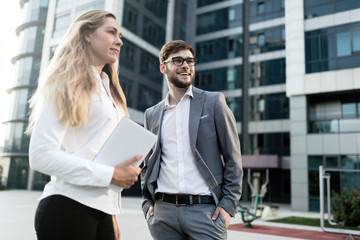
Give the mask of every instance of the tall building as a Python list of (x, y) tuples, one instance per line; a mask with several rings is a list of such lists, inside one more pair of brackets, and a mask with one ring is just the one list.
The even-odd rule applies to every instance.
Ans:
[[(12, 103), (11, 101), (12, 112), (9, 118), (6, 122), (7, 129), (3, 152), (1, 156), (3, 164), (3, 174), (7, 187), (12, 188), (27, 188), (29, 172), (28, 153), (29, 136), (24, 134), (27, 125), (29, 114), (29, 108), (27, 102), (34, 89), (36, 88), (38, 79), (42, 54), (46, 21), (48, 9), (48, 0), (21, 0), (19, 3), (22, 10), (22, 23), (17, 27), (16, 32), (19, 38), (19, 46), (17, 55), (12, 58), (12, 62), (15, 66), (15, 74), (12, 88), (8, 89), (9, 94), (11, 94)], [(42, 176), (36, 174), (40, 181)]]
[[(219, 90), (224, 93), (229, 106), (233, 112), (237, 121), (243, 156), (243, 166), (245, 171), (243, 200), (251, 200), (251, 195), (259, 192), (261, 185), (265, 183), (266, 175), (266, 169), (269, 169), (270, 182), (267, 186), (266, 201), (290, 203), (290, 135), (289, 100), (286, 94), (286, 82), (285, 19), (285, 2), (281, 0), (253, 1), (242, 1), (200, 0), (191, 2), (193, 11), (187, 14), (195, 16), (189, 26), (195, 26), (188, 30), (192, 35), (188, 37), (196, 48), (196, 56), (199, 61), (196, 67), (196, 76), (195, 85), (206, 90)], [(250, 181), (254, 186), (254, 193), (247, 183), (247, 169), (251, 169)]]
[[(285, 5), (286, 47), (286, 64), (287, 68), (286, 83), (286, 93), (290, 100), (291, 142), (291, 204), (294, 209), (315, 211), (319, 210), (319, 166), (340, 170), (345, 169), (360, 169), (360, 60), (360, 1), (342, 0), (288, 0)], [(360, 175), (355, 173), (339, 172), (331, 172), (331, 183), (332, 189), (339, 192), (346, 186), (359, 189)]]
[[(193, 11), (187, 14), (195, 16), (188, 25), (193, 27), (188, 38), (196, 47), (196, 55), (199, 60), (195, 85), (205, 89), (223, 91), (237, 119), (242, 148), (245, 176), (243, 200), (250, 200), (251, 192), (246, 183), (248, 168), (253, 173), (250, 177), (255, 191), (259, 191), (261, 185), (264, 181), (265, 169), (270, 169), (269, 182), (265, 200), (275, 202), (290, 202), (293, 210), (319, 211), (319, 166), (337, 169), (360, 169), (360, 104), (359, 100), (360, 80), (358, 76), (360, 69), (360, 17), (360, 2), (347, 0), (248, 0), (228, 1), (214, 0), (210, 1), (199, 0), (191, 2)], [(340, 192), (345, 185), (357, 189), (360, 176), (356, 173), (334, 172), (331, 179), (332, 190)]]
[[(18, 81), (11, 90), (14, 97), (14, 115), (8, 122), (8, 136), (3, 154), (11, 158), (8, 186), (20, 188), (41, 189), (47, 179), (45, 175), (29, 172), (27, 156), (28, 137), (23, 134), (28, 115), (26, 101), (29, 94), (36, 85), (40, 64), (44, 67), (72, 20), (83, 11), (95, 8), (109, 10), (117, 16), (124, 37), (119, 59), (119, 79), (127, 97), (132, 118), (142, 124), (144, 110), (162, 99), (167, 90), (164, 80), (158, 69), (158, 54), (161, 46), (167, 41), (173, 39), (184, 39), (194, 46), (197, 59), (195, 85), (206, 90), (223, 92), (236, 119), (242, 149), (244, 173), (244, 190), (242, 200), (249, 201), (254, 191), (258, 192), (265, 182), (267, 169), (269, 169), (269, 180), (266, 190), (264, 201), (278, 203), (291, 203), (292, 210), (319, 211), (319, 184), (318, 169), (320, 165), (337, 170), (346, 169), (360, 169), (360, 2), (351, 0), (199, 0), (195, 1), (179, 0), (52, 0), (46, 1), (34, 0), (22, 1), (21, 4), (28, 16), (34, 11), (24, 9), (48, 9), (43, 20), (26, 20), (18, 29), (19, 33), (42, 27), (42, 48), (35, 50), (21, 51), (14, 59), (14, 63), (19, 65)], [(358, 188), (359, 174), (336, 172), (331, 177), (332, 190), (340, 192), (343, 187)], [(128, 194), (139, 194), (139, 183)], [(21, 50), (32, 42), (23, 39)], [(248, 174), (254, 189), (250, 188), (247, 183)], [(37, 64), (20, 64), (35, 59)], [(34, 66), (34, 72), (30, 74), (29, 66)], [(31, 85), (26, 82), (30, 75)], [(30, 40), (36, 35), (28, 34)]]

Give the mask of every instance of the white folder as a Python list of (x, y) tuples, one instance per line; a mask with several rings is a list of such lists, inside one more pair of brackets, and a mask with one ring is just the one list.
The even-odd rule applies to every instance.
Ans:
[[(124, 116), (101, 148), (94, 161), (100, 163), (107, 165), (114, 166), (139, 154), (143, 154), (143, 158), (134, 164), (137, 168), (140, 165), (144, 158), (149, 152), (154, 145), (157, 139), (157, 136), (132, 120)], [(121, 192), (123, 188), (111, 184), (109, 187), (110, 188), (115, 191)]]

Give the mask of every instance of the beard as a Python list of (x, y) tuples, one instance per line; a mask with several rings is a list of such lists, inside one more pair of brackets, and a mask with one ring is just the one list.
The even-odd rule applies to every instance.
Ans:
[(194, 79), (194, 74), (191, 74), (190, 77), (190, 81), (188, 82), (183, 82), (179, 80), (176, 72), (169, 72), (171, 73), (167, 73), (167, 77), (170, 83), (174, 85), (175, 87), (180, 88), (187, 88), (193, 83)]

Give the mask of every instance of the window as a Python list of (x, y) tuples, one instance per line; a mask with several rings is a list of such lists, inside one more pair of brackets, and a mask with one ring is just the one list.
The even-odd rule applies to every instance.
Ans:
[(351, 47), (350, 36), (350, 32), (346, 32), (344, 33), (339, 33), (336, 35), (337, 45), (337, 56), (340, 57), (347, 56), (351, 55)]
[(257, 5), (257, 15), (261, 15), (265, 13), (265, 3), (263, 2), (259, 2)]
[(66, 31), (70, 24), (70, 13), (68, 13), (60, 16), (56, 16), (54, 23), (53, 37), (60, 37), (65, 34)]
[(350, 102), (352, 103), (343, 103), (342, 106), (342, 117), (345, 118), (355, 118), (357, 116), (356, 109), (357, 111), (356, 106), (357, 104), (354, 102)]
[(257, 37), (258, 45), (259, 46), (264, 46), (265, 44), (265, 38), (264, 33), (260, 33), (260, 35), (259, 33)]
[(310, 31), (305, 33), (305, 42), (306, 64), (306, 73), (311, 73), (327, 71), (360, 67), (360, 22), (326, 28), (319, 30)]
[(360, 51), (360, 31), (357, 31), (353, 32), (352, 39), (353, 37), (352, 43), (353, 41), (353, 52), (357, 52)]
[(230, 9), (229, 12), (229, 21), (234, 21), (236, 18), (236, 14), (235, 9)]

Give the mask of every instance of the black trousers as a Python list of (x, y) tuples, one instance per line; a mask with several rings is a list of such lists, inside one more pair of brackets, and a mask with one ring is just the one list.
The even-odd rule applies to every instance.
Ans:
[(38, 240), (108, 240), (114, 240), (115, 238), (112, 216), (103, 212), (86, 206), (69, 198), (59, 195), (53, 195), (41, 200), (37, 208), (35, 216), (35, 228)]

